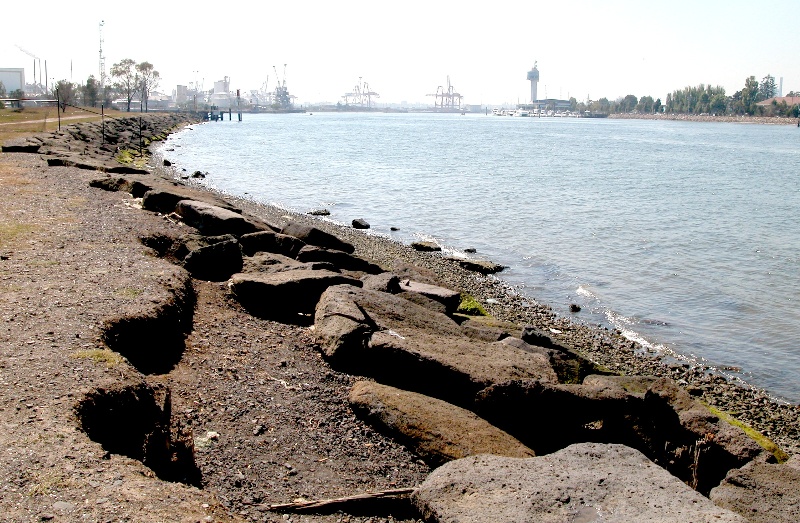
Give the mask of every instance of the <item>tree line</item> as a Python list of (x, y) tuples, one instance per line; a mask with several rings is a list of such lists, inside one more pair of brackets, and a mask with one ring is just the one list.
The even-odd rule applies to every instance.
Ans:
[[(138, 97), (142, 105), (141, 109), (146, 112), (148, 108), (148, 101), (150, 96), (159, 85), (160, 79), (160, 74), (150, 62), (144, 62), (138, 63), (132, 59), (126, 58), (112, 65), (110, 72), (113, 83), (102, 87), (99, 81), (91, 74), (83, 85), (65, 80), (60, 80), (47, 92), (42, 97), (58, 97), (60, 103), (68, 105), (81, 105), (89, 107), (96, 107), (102, 104), (109, 108), (114, 99), (123, 98), (126, 102), (126, 110), (130, 113), (132, 101)], [(10, 98), (25, 98), (24, 94), (20, 89), (8, 94)], [(0, 82), (0, 98), (5, 97), (5, 89)]]
[[(800, 116), (800, 104), (789, 105), (784, 101), (773, 100), (769, 105), (758, 105), (758, 103), (774, 97), (778, 94), (774, 76), (767, 75), (759, 83), (753, 75), (746, 78), (743, 88), (732, 95), (727, 95), (724, 87), (701, 84), (697, 86), (688, 86), (668, 94), (664, 103), (660, 98), (654, 100), (650, 95), (639, 98), (631, 94), (611, 101), (605, 98), (585, 104), (575, 103), (576, 109), (605, 113), (655, 113), (662, 112), (678, 114), (737, 115), (795, 117)], [(787, 96), (800, 96), (800, 93), (790, 92)], [(581, 109), (582, 104), (586, 109)]]

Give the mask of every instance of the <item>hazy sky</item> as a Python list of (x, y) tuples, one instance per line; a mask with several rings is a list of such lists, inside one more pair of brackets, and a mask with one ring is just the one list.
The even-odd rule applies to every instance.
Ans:
[(683, 0), (535, 1), (451, 2), (411, 1), (342, 2), (324, 1), (264, 2), (118, 2), (89, 0), (76, 3), (39, 1), (36, 12), (19, 8), (20, 15), (5, 15), (0, 25), (0, 67), (26, 67), (26, 81), (33, 80), (33, 59), (18, 49), (18, 45), (46, 61), (48, 78), (84, 82), (91, 73), (99, 78), (99, 23), (102, 19), (107, 74), (112, 64), (124, 58), (151, 62), (163, 77), (159, 90), (170, 94), (177, 84), (202, 83), (206, 90), (225, 75), (231, 77), (231, 89), (257, 89), (269, 78), (269, 89), (275, 86), (274, 64), (282, 77), (285, 62), (288, 89), (302, 102), (337, 101), (362, 78), (381, 96), (378, 102), (433, 101), (425, 96), (449, 79), (468, 104), (493, 104), (525, 102), (531, 90), (525, 74), (537, 60), (540, 72), (539, 97), (615, 98), (629, 94), (664, 98), (672, 90), (701, 83), (723, 86), (729, 95), (743, 87), (746, 76), (784, 78), (784, 92), (800, 89), (800, 38), (796, 37), (800, 10), (799, 0)]

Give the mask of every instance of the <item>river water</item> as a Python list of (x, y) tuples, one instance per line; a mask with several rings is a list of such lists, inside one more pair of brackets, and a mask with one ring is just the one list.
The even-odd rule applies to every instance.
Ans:
[(482, 256), (510, 267), (499, 275), (536, 300), (551, 305), (558, 314), (567, 315), (571, 302), (583, 307), (576, 320), (615, 327), (652, 350), (714, 366), (795, 404), (800, 398), (800, 128), (784, 126), (608, 119), (525, 118), (448, 114), (317, 113), (277, 115), (244, 115), (243, 121), (210, 122), (171, 136), (161, 153), (180, 168), (209, 172), (205, 183), (220, 190), (302, 212), (326, 207), (334, 221), (345, 223), (364, 217), (372, 226), (371, 232), (402, 240), (433, 239), (456, 253), (470, 246)]

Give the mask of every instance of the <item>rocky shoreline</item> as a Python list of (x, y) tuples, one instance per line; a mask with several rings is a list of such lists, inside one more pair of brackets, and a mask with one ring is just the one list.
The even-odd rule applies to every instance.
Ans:
[[(0, 413), (8, 429), (1, 439), (10, 451), (0, 461), (7, 492), (0, 506), (13, 520), (109, 520), (110, 514), (129, 513), (126, 520), (237, 521), (479, 521), (622, 521), (645, 516), (658, 521), (796, 521), (799, 512), (797, 458), (776, 464), (800, 451), (800, 408), (774, 401), (763, 391), (739, 386), (703, 367), (665, 363), (615, 332), (578, 324), (519, 294), (499, 278), (469, 270), (452, 260), (332, 222), (193, 187), (169, 167), (128, 166), (124, 172), (108, 157), (118, 152), (97, 147), (96, 125), (82, 124), (61, 134), (16, 144), (0, 158), (0, 180), (9, 195), (3, 250), (4, 317), (10, 326), (4, 343)], [(765, 450), (729, 420), (736, 419), (759, 430), (781, 447)], [(158, 140), (182, 121), (151, 115), (149, 139)], [(473, 297), (491, 316), (462, 315), (457, 310), (465, 294)], [(564, 472), (543, 482), (536, 478), (553, 467)], [(311, 506), (309, 499), (336, 499)], [(48, 390), (26, 384), (48, 382)]]
[(614, 119), (636, 119), (704, 122), (742, 123), (751, 124), (774, 125), (798, 125), (800, 122), (797, 118), (779, 117), (747, 116), (743, 115), (737, 116), (710, 115), (708, 114), (687, 114), (665, 113), (654, 114), (628, 113), (614, 113), (607, 117)]

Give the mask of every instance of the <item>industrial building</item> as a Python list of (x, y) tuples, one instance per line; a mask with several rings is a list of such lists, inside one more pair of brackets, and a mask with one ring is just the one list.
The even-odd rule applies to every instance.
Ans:
[(25, 79), (24, 68), (0, 68), (0, 79), (5, 89), (6, 93), (11, 93), (12, 91), (25, 89)]

